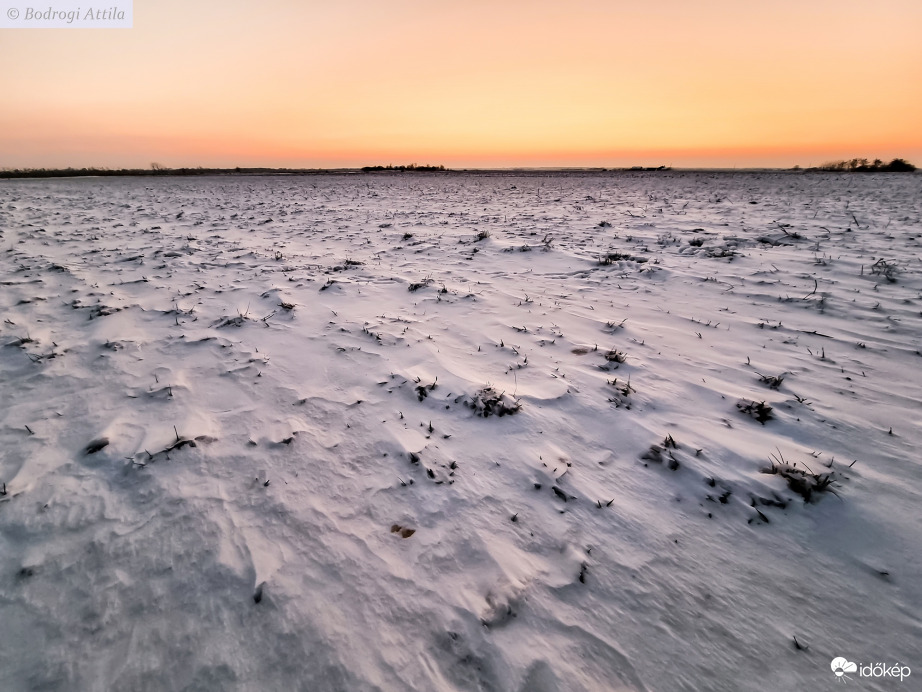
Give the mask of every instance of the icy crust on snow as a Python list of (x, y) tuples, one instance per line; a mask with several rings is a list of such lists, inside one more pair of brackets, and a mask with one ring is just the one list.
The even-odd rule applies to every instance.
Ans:
[(659, 173), (651, 174), (442, 175), (20, 181), (0, 184), (0, 553), (0, 673), (3, 690), (512, 690), (517, 691), (814, 689), (831, 682), (830, 659), (901, 662), (922, 669), (920, 467), (922, 367), (922, 180), (921, 176)]

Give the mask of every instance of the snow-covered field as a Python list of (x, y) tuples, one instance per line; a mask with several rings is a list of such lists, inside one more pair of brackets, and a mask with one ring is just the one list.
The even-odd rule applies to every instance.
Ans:
[(919, 689), (922, 668), (922, 177), (918, 175), (676, 174), (412, 175), (25, 181), (0, 183), (0, 519), (0, 689), (18, 690), (591, 691), (823, 690), (837, 687), (830, 660), (901, 663), (914, 669), (908, 680), (855, 678), (855, 689)]

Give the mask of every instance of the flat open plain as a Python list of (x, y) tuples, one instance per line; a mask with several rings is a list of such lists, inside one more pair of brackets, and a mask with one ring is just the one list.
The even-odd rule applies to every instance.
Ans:
[[(0, 595), (0, 685), (4, 690), (509, 691), (513, 692), (818, 690), (835, 686), (830, 660), (904, 663), (922, 674), (922, 175), (660, 173), (457, 174), (30, 180), (0, 182)], [(861, 690), (903, 689), (898, 681), (861, 680)]]

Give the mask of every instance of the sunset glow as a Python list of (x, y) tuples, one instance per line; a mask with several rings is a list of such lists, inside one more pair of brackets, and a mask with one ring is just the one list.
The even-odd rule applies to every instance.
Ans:
[(0, 94), (0, 167), (147, 167), (153, 160), (165, 165), (319, 167), (418, 162), (453, 166), (793, 166), (852, 156), (922, 158), (922, 41), (922, 4), (909, 0), (867, 2), (813, 0), (764, 3), (654, 1), (647, 3), (599, 2), (461, 2), (293, 2), (134, 0), (134, 29), (0, 29)]

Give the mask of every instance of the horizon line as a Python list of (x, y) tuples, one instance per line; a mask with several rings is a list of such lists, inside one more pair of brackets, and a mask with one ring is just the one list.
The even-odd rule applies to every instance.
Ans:
[[(648, 173), (693, 172), (814, 172), (847, 173), (855, 171), (833, 170), (819, 166), (667, 166), (513, 166), (491, 167), (480, 166), (455, 168), (432, 166), (418, 166), (414, 168), (381, 168), (348, 166), (334, 167), (284, 167), (262, 166), (211, 167), (198, 165), (191, 166), (151, 168), (72, 167), (0, 167), (0, 179), (52, 177), (124, 177), (203, 175), (290, 174), (358, 173), (370, 175), (393, 174), (445, 173), (571, 172)], [(856, 171), (862, 172), (891, 172), (887, 171)]]

